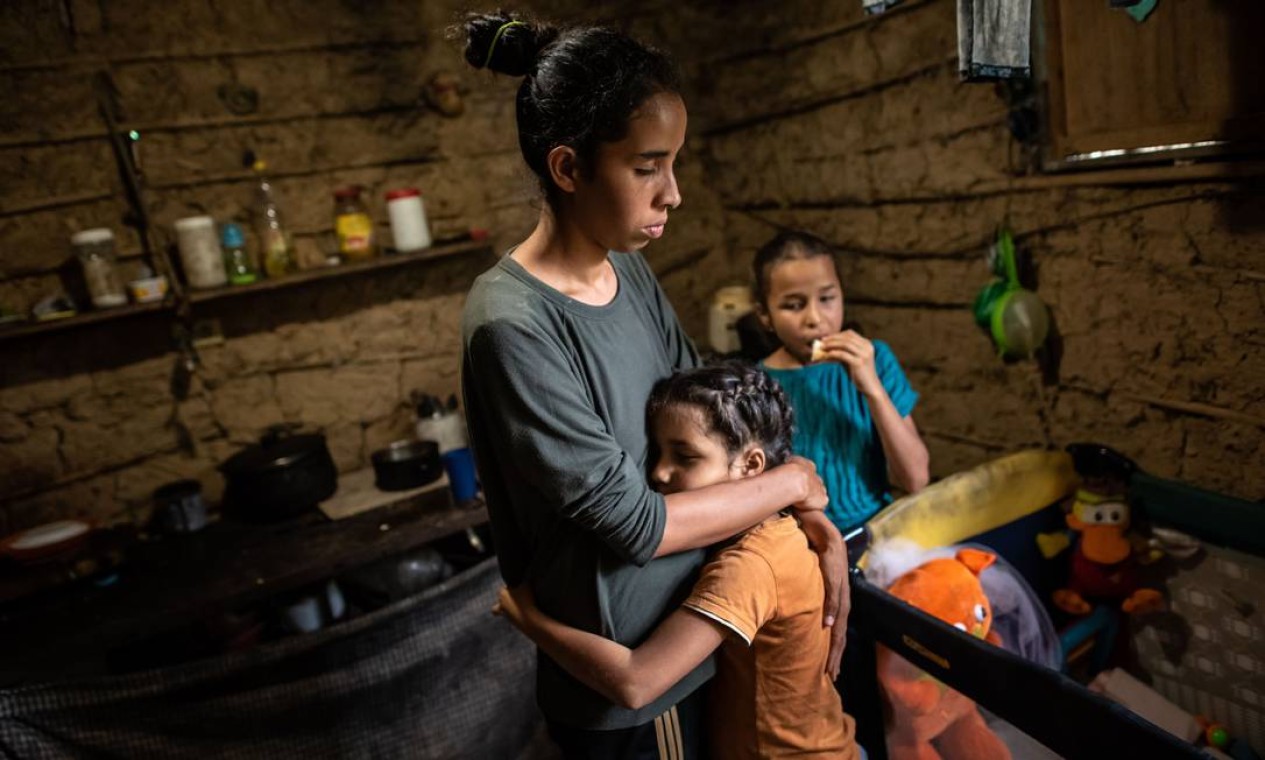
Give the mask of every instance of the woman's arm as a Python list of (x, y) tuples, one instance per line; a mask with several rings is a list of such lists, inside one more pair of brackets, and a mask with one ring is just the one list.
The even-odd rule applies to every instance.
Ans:
[(826, 663), (826, 671), (832, 681), (837, 679), (846, 642), (847, 620), (850, 610), (850, 587), (847, 574), (848, 564), (847, 548), (839, 531), (823, 512), (800, 513), (800, 526), (808, 539), (810, 546), (818, 555), (820, 569), (823, 577), (825, 594), (823, 609), (823, 626), (832, 628), (830, 647)]
[[(823, 512), (829, 498), (811, 460), (793, 456), (789, 463), (755, 477), (720, 484), (667, 497), (667, 524), (656, 556), (712, 545), (749, 528), (790, 504), (796, 508), (802, 527), (818, 557), (824, 583), (823, 626), (832, 628), (830, 649), (825, 671), (833, 678), (837, 678), (846, 641), (846, 623), (850, 608), (850, 590), (847, 577), (847, 552), (840, 533)], [(798, 497), (794, 478), (802, 479), (799, 488), (807, 488), (807, 497)]]
[(725, 482), (697, 490), (669, 495), (666, 499), (667, 517), (662, 537), (654, 556), (665, 556), (687, 550), (707, 547), (748, 529), (789, 506), (801, 512), (821, 512), (829, 502), (826, 490), (811, 460), (793, 456), (789, 462), (754, 477)]
[[(474, 454), (485, 484), (508, 477), (497, 463), (512, 463), (513, 493), (530, 494), (532, 503), (557, 510), (558, 515), (591, 533), (627, 561), (641, 566), (654, 557), (705, 547), (752, 526), (789, 505), (801, 510), (823, 510), (829, 499), (811, 461), (793, 462), (741, 483), (728, 483), (670, 497), (672, 508), (650, 486), (636, 458), (625, 452), (589, 403), (584, 387), (560, 349), (541, 330), (510, 323), (493, 323), (475, 330), (467, 347), (463, 377)], [(499, 496), (511, 497), (504, 482), (501, 489), (487, 488), (489, 501)]]
[(527, 585), (512, 590), (502, 589), (496, 611), (507, 618), (571, 675), (615, 703), (630, 709), (638, 709), (654, 701), (693, 670), (722, 643), (725, 634), (722, 625), (687, 609), (678, 609), (656, 628), (648, 640), (634, 650), (597, 635), (564, 625), (538, 610)]

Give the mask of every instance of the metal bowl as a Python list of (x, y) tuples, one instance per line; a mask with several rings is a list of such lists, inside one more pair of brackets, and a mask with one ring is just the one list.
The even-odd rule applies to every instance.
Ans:
[(420, 487), (436, 481), (444, 473), (437, 442), (425, 440), (401, 440), (373, 453), (371, 459), (375, 473), (375, 485), (382, 491), (401, 491)]

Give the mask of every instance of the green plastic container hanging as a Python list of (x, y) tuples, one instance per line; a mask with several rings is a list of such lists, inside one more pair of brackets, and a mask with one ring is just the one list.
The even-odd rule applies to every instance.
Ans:
[(1018, 274), (1013, 237), (1009, 229), (1004, 227), (999, 231), (997, 240), (990, 253), (993, 272), (1000, 278), (985, 286), (976, 297), (973, 307), (975, 322), (989, 332), (1001, 355), (1010, 358), (1030, 358), (1045, 341), (1049, 331), (1049, 316), (1047, 308), (1037, 295), (1020, 284)]

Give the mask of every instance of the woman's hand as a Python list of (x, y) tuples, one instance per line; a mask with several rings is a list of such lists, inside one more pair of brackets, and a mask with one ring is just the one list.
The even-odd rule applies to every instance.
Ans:
[(876, 369), (874, 348), (872, 342), (853, 330), (847, 330), (840, 333), (826, 337), (821, 340), (822, 347), (826, 360), (839, 362), (845, 366), (853, 382), (861, 393), (869, 396), (884, 390)]
[(803, 457), (791, 456), (784, 466), (793, 468), (798, 471), (802, 479), (802, 484), (799, 498), (789, 505), (802, 515), (808, 512), (821, 512), (825, 510), (829, 502), (829, 497), (824, 484), (817, 472), (815, 463)]
[(492, 610), (493, 614), (504, 617), (510, 621), (516, 628), (525, 633), (529, 632), (531, 619), (537, 612), (533, 595), (528, 584), (524, 583), (513, 589), (501, 587), (498, 598)]
[(847, 548), (839, 531), (822, 512), (800, 513), (801, 527), (818, 557), (824, 583), (825, 592), (823, 624), (831, 628), (831, 643), (826, 665), (826, 671), (832, 681), (838, 678), (842, 654), (846, 645), (847, 620), (850, 610), (850, 589), (847, 572), (848, 567)]

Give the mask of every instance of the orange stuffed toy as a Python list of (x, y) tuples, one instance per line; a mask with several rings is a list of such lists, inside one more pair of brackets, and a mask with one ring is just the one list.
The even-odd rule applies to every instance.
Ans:
[[(886, 648), (880, 646), (878, 656), (879, 677), (891, 707), (891, 722), (887, 737), (890, 760), (931, 760), (938, 758), (969, 760), (1009, 760), (1011, 755), (1007, 747), (985, 723), (973, 701), (945, 685)], [(993, 611), (977, 576), (997, 559), (992, 553), (963, 547), (954, 557), (931, 560), (897, 578), (887, 590), (892, 595), (972, 635), (996, 644), (1000, 642), (991, 629)]]

